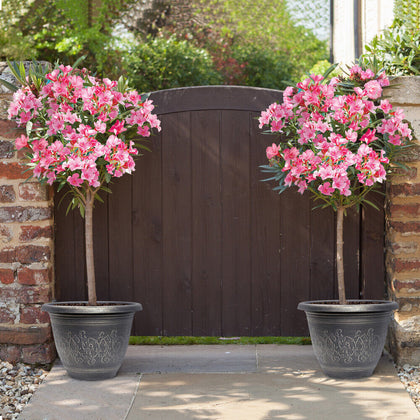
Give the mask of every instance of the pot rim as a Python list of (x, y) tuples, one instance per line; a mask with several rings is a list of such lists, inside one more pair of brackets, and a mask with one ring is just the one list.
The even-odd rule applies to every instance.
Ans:
[[(100, 301), (96, 302), (101, 306), (89, 306), (87, 301), (68, 301), (64, 302), (56, 302), (46, 303), (42, 305), (41, 310), (49, 313), (70, 314), (95, 314), (118, 313), (136, 312), (142, 310), (143, 308), (141, 304), (136, 302), (114, 301)], [(86, 305), (81, 307), (80, 304)]]
[(297, 309), (307, 312), (347, 313), (376, 312), (387, 312), (397, 310), (399, 306), (397, 302), (384, 300), (359, 300), (356, 299), (352, 300), (347, 300), (347, 304), (341, 305), (338, 300), (320, 300), (300, 302), (297, 307)]

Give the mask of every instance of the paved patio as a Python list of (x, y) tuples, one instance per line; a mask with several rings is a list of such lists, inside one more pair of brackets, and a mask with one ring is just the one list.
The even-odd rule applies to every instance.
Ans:
[(129, 346), (126, 358), (117, 377), (106, 381), (86, 382), (69, 378), (58, 361), (18, 420), (119, 420), (158, 419), (173, 420), (204, 419), (261, 420), (272, 419), (303, 420), (363, 420), (367, 419), (418, 420), (420, 415), (397, 376), (394, 366), (387, 356), (383, 356), (373, 376), (369, 378), (357, 380), (335, 380), (324, 376), (320, 370), (310, 346), (282, 345), (223, 345), (201, 346)]

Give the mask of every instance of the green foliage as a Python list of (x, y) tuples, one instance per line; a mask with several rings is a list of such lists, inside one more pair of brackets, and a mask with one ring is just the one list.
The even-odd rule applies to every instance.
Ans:
[(25, 0), (18, 2), (11, 0), (3, 0), (3, 9), (0, 13), (0, 24), (3, 30), (0, 34), (0, 60), (26, 60), (30, 58), (52, 62), (59, 61), (64, 64), (70, 64), (75, 61), (78, 56), (85, 55), (86, 59), (84, 65), (94, 72), (114, 78), (121, 74), (121, 55), (114, 45), (112, 35), (114, 21), (119, 15), (133, 0), (103, 0), (99, 3), (93, 0)]
[(237, 344), (247, 345), (266, 344), (292, 344), (307, 345), (311, 344), (311, 339), (308, 337), (274, 337), (270, 336), (266, 337), (235, 337), (231, 338), (211, 337), (177, 336), (172, 337), (162, 336), (131, 336), (129, 343), (131, 345), (192, 345)]
[(394, 11), (395, 18), (392, 25), (384, 30), (380, 35), (375, 36), (371, 42), (365, 46), (366, 53), (361, 58), (364, 62), (376, 60), (376, 65), (384, 69), (388, 75), (398, 76), (401, 75), (416, 75), (420, 74), (420, 0), (395, 0)]
[(327, 47), (326, 42), (318, 40), (312, 32), (296, 24), (291, 17), (285, 3), (273, 0), (262, 0), (258, 2), (251, 0), (197, 0), (191, 1), (181, 0), (171, 5), (170, 13), (165, 16), (165, 25), (160, 32), (163, 37), (168, 33), (183, 39), (187, 39), (195, 45), (208, 51), (212, 57), (217, 71), (223, 76), (223, 84), (234, 84), (276, 88), (281, 88), (292, 81), (298, 80), (301, 74), (319, 60), (327, 57)]
[(332, 65), (328, 60), (321, 60), (316, 63), (309, 71), (302, 75), (301, 79), (300, 80), (302, 81), (309, 77), (312, 74), (318, 75), (322, 75), (328, 79), (331, 79), (332, 77), (336, 77), (342, 74), (342, 70), (336, 65)]
[(130, 79), (137, 90), (144, 91), (154, 91), (168, 88), (203, 85), (220, 84), (222, 80), (220, 75), (215, 71), (211, 57), (206, 50), (195, 47), (187, 41), (179, 41), (174, 36), (168, 39), (162, 38), (149, 39), (145, 42), (134, 46), (131, 52), (125, 56), (125, 61)]
[[(32, 58), (71, 65), (80, 55), (86, 56), (83, 65), (99, 75), (115, 79), (124, 74), (136, 78), (135, 85), (140, 89), (151, 89), (206, 84), (237, 84), (276, 88), (281, 88), (293, 81), (297, 81), (302, 73), (328, 54), (326, 42), (318, 40), (312, 32), (296, 24), (291, 17), (285, 3), (274, 0), (203, 0), (153, 1), (148, 5), (141, 5), (134, 0), (19, 0), (3, 0), (3, 8), (0, 12), (0, 60), (27, 60)], [(128, 43), (115, 36), (115, 24), (123, 22), (126, 30), (121, 32), (121, 36), (132, 38)], [(154, 48), (165, 57), (160, 60)], [(151, 34), (156, 39), (147, 38), (145, 34)]]
[[(280, 81), (276, 88), (283, 87), (285, 83), (298, 80), (303, 72), (314, 65), (318, 61), (327, 57), (327, 46), (326, 42), (318, 40), (311, 31), (293, 21), (286, 7), (286, 3), (273, 0), (262, 0), (258, 2), (251, 0), (200, 0), (195, 10), (195, 15), (208, 26), (204, 37), (204, 46), (213, 54), (213, 50), (222, 49), (227, 42), (231, 47), (233, 56), (244, 70), (244, 77), (247, 84), (266, 87), (274, 87), (274, 83)], [(230, 50), (226, 50), (225, 61), (229, 64)]]
[(380, 67), (384, 69), (388, 75), (418, 75), (420, 72), (420, 31), (416, 30), (410, 30), (398, 21), (394, 21), (393, 25), (389, 28), (384, 30), (379, 36), (375, 36), (371, 42), (365, 46), (366, 53), (362, 55), (361, 60), (366, 61), (375, 57)]
[(294, 71), (293, 65), (290, 62), (287, 55), (281, 51), (271, 51), (267, 49), (260, 48), (255, 45), (250, 44), (248, 45), (236, 45), (232, 50), (232, 56), (239, 63), (240, 73), (240, 77), (237, 84), (241, 84), (249, 86), (262, 87), (274, 89), (283, 89), (292, 83), (290, 79)]
[(394, 15), (395, 19), (403, 24), (407, 29), (412, 30), (420, 30), (420, 0), (394, 0)]

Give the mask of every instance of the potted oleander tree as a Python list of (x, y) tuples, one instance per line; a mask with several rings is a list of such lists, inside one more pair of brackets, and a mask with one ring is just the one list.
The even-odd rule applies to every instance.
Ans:
[(140, 141), (151, 134), (152, 129), (160, 130), (160, 121), (152, 112), (154, 107), (150, 99), (129, 88), (125, 80), (114, 81), (95, 77), (87, 70), (60, 65), (51, 72), (41, 65), (33, 64), (27, 71), (22, 63), (9, 63), (12, 73), (23, 86), (15, 92), (8, 111), (10, 119), (14, 120), (27, 131), (15, 140), (16, 148), (25, 151), (28, 166), (32, 173), (41, 183), (56, 184), (58, 190), (66, 187), (71, 195), (69, 209), (79, 209), (85, 223), (85, 240), (88, 301), (48, 303), (42, 308), (50, 314), (56, 347), (61, 360), (69, 375), (75, 378), (87, 380), (107, 379), (116, 375), (126, 352), (134, 313), (142, 309), (141, 304), (133, 302), (103, 302), (97, 300), (94, 263), (93, 238), (93, 212), (95, 201), (101, 201), (100, 193), (110, 192), (108, 184), (111, 180), (133, 172), (135, 168), (135, 158), (139, 156)]
[(387, 99), (382, 98), (383, 89), (390, 84), (384, 72), (376, 72), (355, 64), (346, 74), (327, 81), (323, 76), (313, 75), (293, 87), (288, 87), (284, 92), (282, 104), (274, 103), (263, 111), (259, 120), (261, 128), (266, 127), (270, 133), (281, 133), (285, 139), (268, 147), (266, 151), (269, 164), (262, 167), (278, 185), (274, 188), (280, 193), (290, 187), (297, 187), (300, 193), (309, 192), (324, 207), (331, 207), (336, 213), (336, 264), (339, 301), (312, 301), (299, 303), (298, 309), (305, 311), (315, 354), (325, 375), (341, 378), (356, 378), (370, 376), (376, 367), (384, 346), (388, 325), (394, 310), (398, 307), (397, 302), (381, 301), (347, 300), (345, 292), (343, 257), (343, 222), (347, 209), (354, 206), (375, 205), (369, 201), (369, 193), (381, 187), (390, 173), (399, 153), (409, 147), (412, 137), (410, 125), (405, 121), (403, 110), (394, 108)]

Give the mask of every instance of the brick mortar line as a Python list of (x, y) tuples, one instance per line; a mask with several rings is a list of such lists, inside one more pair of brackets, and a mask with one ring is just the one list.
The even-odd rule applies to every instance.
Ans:
[(406, 195), (390, 196), (388, 194), (387, 199), (387, 203), (399, 205), (410, 204), (419, 204), (419, 196), (415, 195), (409, 196), (411, 195), (405, 196)]

